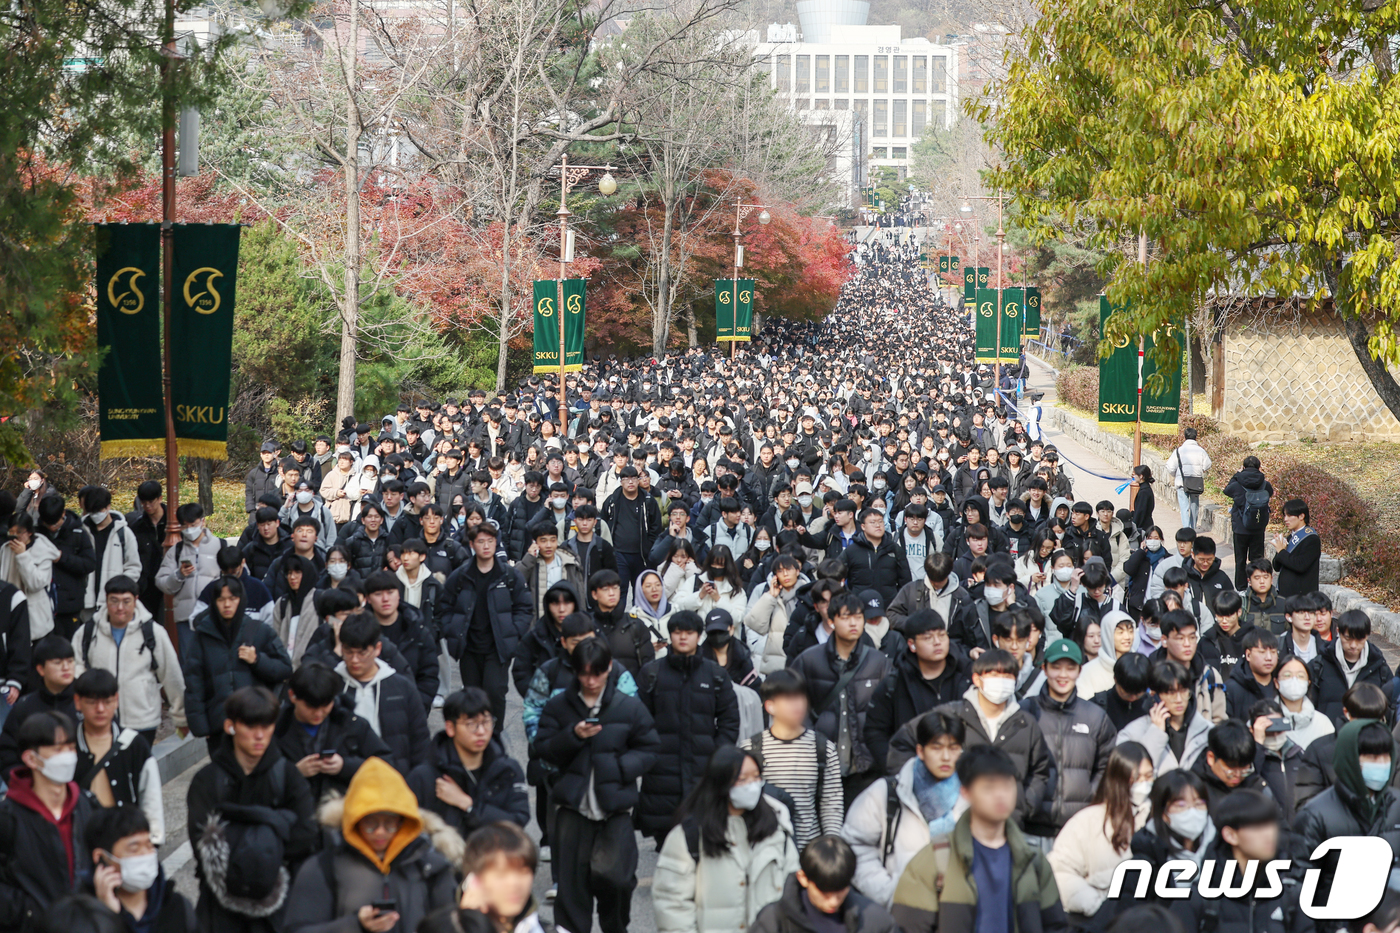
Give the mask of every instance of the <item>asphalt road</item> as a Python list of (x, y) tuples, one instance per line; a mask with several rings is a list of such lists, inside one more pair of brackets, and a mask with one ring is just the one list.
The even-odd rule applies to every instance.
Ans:
[[(200, 764), (187, 770), (164, 785), (164, 805), (168, 838), (162, 849), (162, 862), (168, 875), (174, 878), (178, 889), (193, 900), (198, 897), (198, 886), (189, 844), (186, 798), (190, 781), (200, 767), (207, 763), (207, 757)], [(657, 859), (655, 848), (649, 840), (638, 837), (640, 849), (637, 890), (634, 896), (630, 931), (637, 933), (655, 933), (656, 926), (651, 907), (651, 885)], [(508, 751), (523, 763), (525, 743), (522, 700), (512, 691), (508, 698), (504, 738)], [(544, 901), (550, 884), (549, 863), (542, 863), (536, 881), (535, 894), (542, 907), (542, 917), (552, 921), (552, 907)], [(442, 712), (434, 710), (428, 722), (434, 734), (442, 728)], [(526, 830), (537, 842), (540, 837), (540, 828), (532, 821)], [(454, 686), (460, 682), (457, 672), (452, 671)], [(534, 813), (534, 791), (531, 787), (531, 812)]]

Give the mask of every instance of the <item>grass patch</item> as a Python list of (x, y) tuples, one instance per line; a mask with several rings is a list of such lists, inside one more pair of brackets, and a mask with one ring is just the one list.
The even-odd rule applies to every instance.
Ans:
[[(217, 536), (238, 538), (247, 524), (247, 516), (244, 510), (244, 484), (237, 480), (216, 478), (213, 482), (213, 513), (206, 517), (206, 524)], [(136, 482), (123, 482), (112, 485), (113, 506), (128, 511), (135, 500)], [(197, 494), (197, 486), (193, 479), (183, 478), (180, 489), (182, 501), (194, 501)]]

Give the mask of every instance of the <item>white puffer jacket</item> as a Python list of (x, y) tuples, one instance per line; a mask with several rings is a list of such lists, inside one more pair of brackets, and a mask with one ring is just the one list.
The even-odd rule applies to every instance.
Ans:
[(54, 630), (53, 603), (49, 595), (54, 563), (60, 556), (59, 548), (43, 535), (35, 534), (26, 550), (17, 556), (7, 546), (0, 547), (0, 577), (15, 585), (24, 593), (28, 604), (31, 641), (37, 641)]
[(713, 858), (702, 853), (698, 863), (691, 858), (683, 826), (674, 827), (665, 838), (656, 866), (652, 894), (657, 933), (732, 933), (750, 928), (761, 908), (780, 899), (787, 876), (798, 868), (798, 851), (794, 841), (789, 813), (782, 804), (765, 795), (764, 800), (777, 813), (781, 829), (750, 847), (743, 817), (730, 816), (728, 823), (729, 850), (723, 857)]
[[(894, 845), (887, 861), (883, 856), (888, 818), (888, 778), (877, 780), (858, 796), (846, 816), (840, 835), (851, 845), (858, 859), (853, 885), (865, 896), (887, 907), (891, 904), (897, 883), (909, 861), (931, 842), (928, 822), (923, 816), (913, 789), (914, 769), (926, 767), (917, 756), (904, 763), (895, 779), (901, 810), (895, 828)], [(959, 818), (968, 803), (960, 797), (952, 812)]]
[(747, 630), (763, 637), (762, 655), (758, 665), (758, 673), (763, 676), (786, 667), (787, 661), (783, 646), (784, 635), (797, 604), (797, 591), (811, 582), (800, 573), (793, 587), (783, 590), (775, 598), (770, 591), (775, 577), (770, 573), (765, 584), (754, 591), (742, 621)]

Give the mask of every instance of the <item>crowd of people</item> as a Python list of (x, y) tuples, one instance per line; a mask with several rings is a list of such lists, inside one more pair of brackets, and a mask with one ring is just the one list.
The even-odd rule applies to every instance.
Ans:
[[(1288, 500), (1276, 559), (1263, 556), (1271, 488), (1251, 457), (1234, 480), (1236, 577), (1223, 573), (1214, 539), (1193, 529), (1194, 477), (1204, 470), (1188, 446), (1169, 467), (1184, 521), (1170, 541), (1155, 520), (1152, 470), (1135, 470), (1133, 509), (1075, 498), (1075, 476), (974, 366), (968, 320), (931, 290), (914, 246), (880, 233), (857, 249), (858, 270), (822, 323), (770, 322), (760, 341), (733, 358), (698, 349), (649, 361), (596, 361), (566, 379), (567, 424), (557, 424), (559, 386), (534, 376), (506, 396), (414, 401), (372, 423), (348, 419), (336, 436), (265, 442), (245, 481), (247, 524), (237, 541), (214, 536), (198, 503), (167, 507), (158, 482), (143, 483), (125, 516), (100, 485), (63, 497), (37, 469), (18, 497), (0, 494), (8, 541), (0, 550), (1, 715), (0, 929), (291, 933), (546, 929), (532, 892), (536, 869), (548, 872), (552, 922), (560, 931), (622, 933), (631, 925), (642, 837), (658, 852), (651, 900), (659, 932), (1040, 933), (1156, 928), (1183, 933), (1308, 933), (1298, 883), (1318, 842), (1334, 835), (1377, 835), (1400, 844), (1394, 679), (1361, 611), (1337, 613), (1303, 564), (1317, 544), (1304, 501)], [(164, 802), (152, 746), (163, 724), (207, 741), (209, 758), (188, 787), (188, 826), (200, 890), (191, 904), (163, 873)], [(1133, 899), (1108, 896), (1118, 866), (1132, 858), (1217, 873), (1264, 859), (1292, 859), (1281, 889), (1205, 900), (1187, 871)], [(1389, 896), (1355, 932), (1396, 929), (1400, 902)], [(524, 746), (506, 746), (510, 689), (522, 699)]]

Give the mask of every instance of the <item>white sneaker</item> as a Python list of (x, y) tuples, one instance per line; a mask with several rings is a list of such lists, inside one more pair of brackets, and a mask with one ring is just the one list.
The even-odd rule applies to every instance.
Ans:
[(538, 856), (538, 861), (543, 862), (549, 862), (551, 859), (551, 847), (548, 845), (543, 845), (539, 847)]
[(445, 698), (441, 696), (435, 696), (432, 703), (432, 707), (435, 709), (440, 709), (444, 707)]

